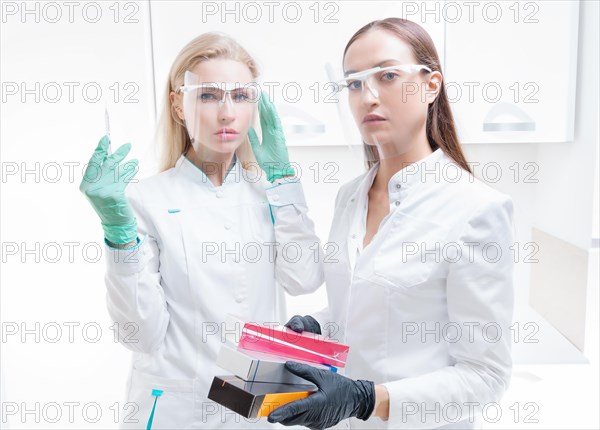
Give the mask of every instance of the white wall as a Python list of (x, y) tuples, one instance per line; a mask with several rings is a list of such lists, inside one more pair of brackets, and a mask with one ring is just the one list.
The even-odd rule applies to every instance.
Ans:
[[(592, 322), (598, 313), (597, 300), (590, 299), (597, 294), (598, 285), (592, 282), (593, 278), (569, 273), (575, 267), (594, 267), (594, 253), (588, 255), (598, 220), (598, 215), (594, 216), (598, 185), (597, 166), (599, 154), (598, 147), (599, 88), (598, 83), (598, 20), (599, 6), (597, 2), (582, 2), (580, 14), (575, 126), (575, 140), (567, 144), (538, 144), (536, 148), (536, 162), (540, 167), (539, 178), (534, 197), (533, 227), (545, 233), (546, 248), (539, 253), (547, 258), (532, 266), (531, 305), (582, 351), (590, 350), (583, 341), (588, 342), (598, 336), (598, 326)], [(558, 276), (551, 276), (553, 272)]]
[[(134, 142), (132, 156), (141, 158), (141, 176), (147, 171), (146, 142), (151, 142), (153, 131), (153, 104), (144, 8), (120, 3), (80, 3), (74, 10), (70, 23), (68, 6), (61, 2), (53, 4), (38, 2), (3, 2), (0, 39), (2, 95), (0, 140), (2, 169), (1, 212), (2, 269), (0, 273), (0, 302), (2, 325), (1, 362), (6, 396), (1, 401), (7, 415), (16, 404), (17, 414), (9, 416), (13, 428), (115, 427), (114, 414), (109, 408), (117, 401), (122, 408), (129, 353), (114, 341), (105, 304), (104, 259), (96, 252), (102, 249), (102, 230), (97, 216), (78, 189), (83, 169), (104, 131), (104, 107), (106, 98), (111, 115), (112, 140), (119, 143)], [(54, 424), (53, 401), (61, 405), (62, 418)], [(74, 422), (70, 422), (66, 402), (73, 402)], [(95, 424), (95, 404), (100, 406), (101, 417)], [(100, 88), (102, 96), (98, 98), (93, 88)], [(33, 93), (23, 95), (22, 86)], [(87, 420), (81, 411), (87, 405)], [(25, 408), (34, 412), (23, 417)], [(68, 87), (74, 88), (71, 99)], [(24, 7), (31, 12), (23, 15)], [(19, 92), (13, 95), (15, 84)]]
[(594, 176), (598, 154), (598, 118), (600, 113), (598, 107), (600, 90), (598, 81), (599, 67), (598, 41), (599, 37), (598, 26), (599, 3), (594, 1), (583, 1), (581, 5), (580, 15), (576, 105), (575, 132), (575, 142), (564, 144), (536, 144), (536, 162), (540, 166), (539, 181), (535, 195), (535, 207), (534, 224), (541, 229), (583, 249), (589, 248), (592, 231), (594, 184), (598, 183)]

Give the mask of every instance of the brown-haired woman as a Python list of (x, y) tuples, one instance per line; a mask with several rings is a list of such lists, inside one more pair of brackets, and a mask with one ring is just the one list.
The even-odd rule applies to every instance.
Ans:
[(289, 425), (298, 424), (313, 428), (329, 428), (347, 417), (351, 428), (470, 428), (477, 425), (480, 410), (488, 403), (498, 402), (509, 384), (512, 365), (509, 328), (513, 311), (512, 258), (512, 200), (473, 177), (460, 147), (445, 90), (438, 55), (429, 34), (417, 24), (396, 17), (370, 23), (359, 30), (346, 45), (343, 61), (349, 106), (364, 141), (368, 172), (342, 187), (338, 194), (329, 241), (338, 245), (325, 261), (338, 260), (325, 266), (329, 308), (314, 318), (296, 316), (286, 324), (295, 331), (320, 331), (319, 323), (330, 330), (328, 334), (350, 345), (345, 376), (290, 362), (285, 365), (293, 372), (315, 383), (320, 390), (307, 398), (281, 407), (270, 413), (269, 421)]

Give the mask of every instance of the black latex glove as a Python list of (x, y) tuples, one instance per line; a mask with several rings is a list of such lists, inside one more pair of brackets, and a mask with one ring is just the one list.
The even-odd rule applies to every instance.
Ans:
[(324, 429), (334, 426), (342, 420), (351, 417), (355, 417), (366, 421), (371, 415), (375, 406), (375, 386), (372, 381), (360, 380), (353, 380), (328, 370), (323, 370), (304, 364), (288, 361), (284, 365), (289, 371), (313, 383), (318, 387), (318, 391), (303, 399), (297, 400), (282, 406), (272, 411), (268, 417), (268, 421), (272, 423), (278, 422), (286, 426), (300, 425), (315, 429)]
[(299, 315), (294, 315), (285, 325), (285, 326), (296, 332), (300, 333), (303, 331), (305, 331), (321, 335), (322, 334), (320, 325), (312, 316), (308, 315), (303, 317)]

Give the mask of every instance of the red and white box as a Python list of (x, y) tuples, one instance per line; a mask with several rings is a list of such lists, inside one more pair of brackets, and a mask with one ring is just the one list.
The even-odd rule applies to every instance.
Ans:
[(243, 325), (238, 347), (239, 349), (271, 354), (293, 360), (299, 360), (332, 366), (338, 368), (344, 368), (349, 350), (349, 346), (327, 339), (323, 336), (307, 332), (298, 333), (283, 326), (264, 326), (249, 322)]

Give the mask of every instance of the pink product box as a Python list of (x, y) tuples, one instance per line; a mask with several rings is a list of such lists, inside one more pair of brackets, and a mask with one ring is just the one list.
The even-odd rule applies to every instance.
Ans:
[(285, 327), (267, 327), (247, 322), (243, 327), (239, 343), (239, 349), (243, 349), (277, 355), (292, 360), (301, 360), (313, 363), (323, 364), (344, 369), (349, 349), (349, 346), (326, 339), (322, 336), (310, 333), (297, 333)]

